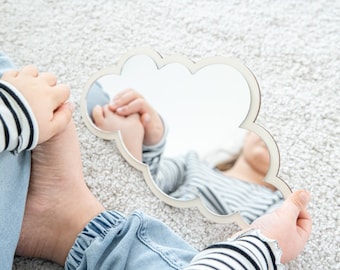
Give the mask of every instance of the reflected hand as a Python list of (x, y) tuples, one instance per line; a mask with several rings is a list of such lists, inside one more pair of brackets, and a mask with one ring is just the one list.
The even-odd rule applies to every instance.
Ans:
[(108, 107), (108, 104), (102, 107), (98, 105), (93, 109), (92, 115), (95, 125), (99, 128), (103, 130), (110, 131), (120, 131), (125, 145), (130, 153), (137, 159), (140, 161), (142, 160), (142, 147), (144, 135), (144, 128), (137, 113), (132, 114), (125, 117), (111, 111)]
[(30, 66), (26, 66), (19, 71), (13, 70), (4, 73), (1, 79), (8, 82), (21, 92), (21, 93), (25, 98), (30, 106), (37, 121), (39, 129), (39, 136), (38, 143), (43, 143), (66, 128), (71, 119), (74, 106), (66, 102), (70, 95), (70, 90), (68, 86), (60, 84), (57, 84), (57, 79), (52, 73), (39, 73), (37, 67), (30, 65)]
[(298, 191), (291, 194), (286, 200), (281, 207), (274, 211), (274, 212), (261, 217), (255, 221), (249, 226), (252, 228), (259, 229), (263, 235), (271, 239), (277, 240), (282, 252), (281, 262), (285, 263), (295, 258), (303, 249), (311, 233), (312, 221), (310, 216), (306, 208), (310, 199), (310, 195), (305, 191)]
[(115, 96), (112, 102), (109, 106), (110, 110), (118, 114), (123, 116), (127, 116), (131, 114), (138, 113), (145, 130), (145, 134), (143, 142), (146, 145), (153, 145), (158, 143), (161, 139), (163, 135), (164, 130), (163, 123), (158, 113), (154, 109), (144, 98), (141, 94), (132, 89), (126, 89), (119, 93)]

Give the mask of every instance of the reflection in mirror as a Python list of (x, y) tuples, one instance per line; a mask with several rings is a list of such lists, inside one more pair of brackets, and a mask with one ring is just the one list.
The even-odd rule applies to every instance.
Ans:
[(209, 63), (193, 70), (182, 64), (175, 62), (166, 62), (160, 67), (159, 63), (146, 54), (138, 54), (125, 59), (119, 69), (109, 69), (98, 73), (91, 79), (86, 92), (86, 103), (87, 117), (99, 130), (112, 131), (119, 130), (126, 148), (132, 156), (148, 165), (154, 182), (162, 193), (177, 202), (189, 202), (199, 199), (210, 212), (217, 216), (239, 213), (248, 224), (263, 214), (271, 211), (282, 203), (284, 193), (278, 190), (275, 181), (271, 185), (266, 180), (272, 164), (277, 164), (265, 141), (254, 132), (239, 128), (251, 110), (251, 100), (254, 96), (244, 75), (233, 66), (222, 63)]
[[(238, 70), (228, 65), (222, 64), (212, 64), (199, 69), (193, 74), (183, 65), (176, 63), (169, 63), (159, 69), (154, 61), (146, 55), (138, 55), (128, 59), (124, 64), (121, 74), (106, 74), (97, 79), (91, 87), (88, 110), (92, 109), (96, 102), (104, 101), (104, 97), (94, 100), (93, 95), (97, 97), (99, 93), (93, 92), (100, 86), (110, 100), (119, 92), (128, 88), (136, 89), (162, 116), (169, 128), (165, 156), (171, 156), (192, 150), (197, 151), (202, 158), (213, 149), (220, 149), (221, 145), (231, 147), (228, 143), (240, 142), (245, 131), (238, 127), (245, 118), (249, 110), (250, 104), (250, 94), (247, 82)], [(216, 119), (221, 119), (221, 124)]]

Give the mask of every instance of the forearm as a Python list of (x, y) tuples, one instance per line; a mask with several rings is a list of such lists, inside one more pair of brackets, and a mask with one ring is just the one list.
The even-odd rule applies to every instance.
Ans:
[(143, 145), (143, 162), (148, 165), (152, 176), (155, 182), (160, 189), (164, 192), (168, 194), (172, 192), (184, 181), (185, 163), (185, 156), (176, 159), (172, 158), (162, 158), (166, 143), (166, 139), (168, 132), (168, 128), (163, 121), (164, 129), (163, 136), (159, 142), (155, 145), (149, 146)]
[(190, 264), (185, 270), (201, 270), (224, 269), (245, 269), (249, 270), (256, 269), (284, 269), (284, 266), (280, 263), (281, 251), (276, 243), (278, 242), (265, 238), (259, 231), (251, 230), (235, 238), (228, 241), (212, 245), (196, 255)]
[(135, 132), (121, 132), (122, 134), (123, 140), (125, 145), (127, 149), (133, 157), (140, 161), (142, 161), (142, 149), (143, 137), (144, 133), (143, 132), (139, 132), (136, 130), (133, 131)]
[(12, 151), (16, 153), (26, 150), (31, 150), (36, 146), (38, 139), (38, 126), (34, 116), (26, 100), (17, 89), (7, 82), (0, 80), (0, 137), (1, 135), (0, 144), (0, 151)]
[(157, 144), (151, 145), (143, 145), (142, 150), (142, 155), (143, 163), (147, 164), (149, 167), (152, 175), (155, 179), (157, 174), (161, 160), (163, 154), (165, 149), (167, 136), (168, 134), (168, 129), (167, 125), (163, 122), (164, 129), (163, 136)]

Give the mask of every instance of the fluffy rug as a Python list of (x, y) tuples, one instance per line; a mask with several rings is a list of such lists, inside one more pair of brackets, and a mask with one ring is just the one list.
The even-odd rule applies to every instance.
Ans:
[[(280, 164), (279, 177), (287, 181), (293, 190), (303, 188), (309, 190), (313, 198), (309, 208), (313, 218), (313, 233), (302, 254), (287, 265), (287, 269), (340, 269), (339, 178), (340, 75), (340, 2), (335, 0), (303, 1), (263, 1), (185, 0), (163, 1), (150, 0), (74, 1), (40, 0), (36, 1), (2, 0), (0, 6), (0, 48), (10, 56), (18, 66), (34, 63), (42, 70), (53, 71), (64, 82), (72, 87), (72, 101), (78, 106), (74, 115), (79, 133), (86, 181), (93, 192), (106, 207), (119, 210), (126, 214), (138, 208), (162, 220), (198, 249), (210, 243), (225, 239), (238, 229), (235, 224), (220, 225), (211, 223), (195, 209), (177, 209), (166, 205), (153, 196), (145, 184), (141, 173), (126, 163), (113, 143), (101, 140), (88, 131), (82, 120), (79, 109), (81, 93), (88, 78), (100, 69), (113, 65), (129, 49), (137, 47), (150, 47), (165, 56), (179, 54), (195, 61), (214, 55), (232, 56), (238, 58), (252, 70), (259, 82), (262, 95), (262, 102), (257, 122), (270, 132), (277, 143), (280, 153)], [(39, 259), (16, 258), (13, 269), (63, 269), (58, 265)]]

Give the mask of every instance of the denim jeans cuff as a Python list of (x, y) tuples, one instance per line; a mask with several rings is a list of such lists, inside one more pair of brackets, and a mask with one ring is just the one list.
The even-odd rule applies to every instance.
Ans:
[(81, 262), (83, 258), (85, 250), (88, 248), (95, 239), (99, 238), (103, 239), (109, 230), (116, 226), (122, 222), (126, 221), (125, 217), (120, 213), (116, 211), (104, 211), (90, 221), (83, 230), (78, 236), (66, 259), (65, 265), (65, 269), (77, 269), (77, 267)]

